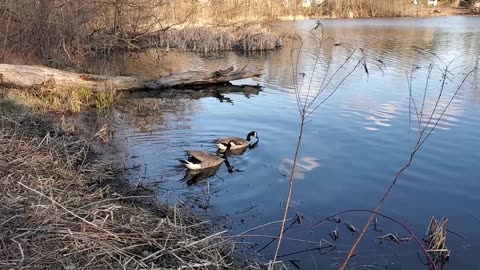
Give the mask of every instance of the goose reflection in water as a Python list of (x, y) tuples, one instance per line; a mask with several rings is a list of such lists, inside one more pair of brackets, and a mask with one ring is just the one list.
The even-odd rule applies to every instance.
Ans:
[(201, 181), (202, 180), (209, 178), (215, 175), (218, 170), (221, 166), (221, 164), (214, 167), (209, 168), (201, 170), (186, 170), (183, 180), (186, 181), (187, 185), (192, 185), (197, 183)]

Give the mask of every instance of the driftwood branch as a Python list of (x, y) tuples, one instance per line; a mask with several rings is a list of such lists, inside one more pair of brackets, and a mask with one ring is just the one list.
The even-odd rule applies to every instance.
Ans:
[(213, 71), (190, 71), (157, 78), (145, 78), (129, 76), (108, 76), (84, 74), (64, 71), (42, 66), (14, 65), (4, 64), (0, 64), (0, 85), (8, 85), (20, 87), (45, 86), (68, 87), (87, 87), (93, 90), (98, 90), (105, 89), (105, 86), (112, 87), (117, 90), (161, 89), (170, 88), (178, 88), (192, 86), (221, 84), (236, 80), (259, 76), (260, 74), (254, 72), (246, 71), (245, 68), (235, 69), (232, 67), (222, 70)]

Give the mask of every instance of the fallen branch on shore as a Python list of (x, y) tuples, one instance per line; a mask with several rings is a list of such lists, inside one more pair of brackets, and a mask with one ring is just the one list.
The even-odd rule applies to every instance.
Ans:
[(257, 72), (246, 71), (246, 66), (242, 68), (236, 69), (232, 66), (226, 69), (221, 69), (214, 71), (190, 71), (157, 78), (145, 78), (130, 76), (112, 76), (94, 75), (71, 72), (40, 66), (16, 65), (0, 64), (0, 85), (9, 85), (19, 87), (33, 87), (37, 86), (56, 87), (86, 87), (91, 89), (97, 91), (107, 88), (118, 90), (161, 89), (178, 88), (192, 86), (221, 84), (236, 80), (254, 77), (261, 75)]

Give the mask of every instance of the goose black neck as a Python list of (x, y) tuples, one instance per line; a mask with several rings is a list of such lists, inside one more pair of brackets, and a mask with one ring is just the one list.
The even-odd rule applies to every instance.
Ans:
[(227, 153), (231, 148), (230, 141), (227, 145), (226, 149), (225, 150), (222, 155), (223, 158), (226, 158), (227, 157)]
[(251, 141), (251, 134), (250, 132), (247, 136), (246, 141)]
[(229, 148), (227, 148), (222, 154), (222, 156), (221, 154), (222, 159), (227, 160), (228, 163), (228, 154)]

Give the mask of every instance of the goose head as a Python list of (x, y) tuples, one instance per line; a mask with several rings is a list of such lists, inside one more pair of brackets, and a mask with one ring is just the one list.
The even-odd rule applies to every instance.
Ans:
[(251, 139), (251, 137), (253, 137), (257, 138), (258, 141), (259, 139), (258, 135), (256, 131), (252, 131), (247, 134), (247, 139), (245, 140), (250, 141)]

